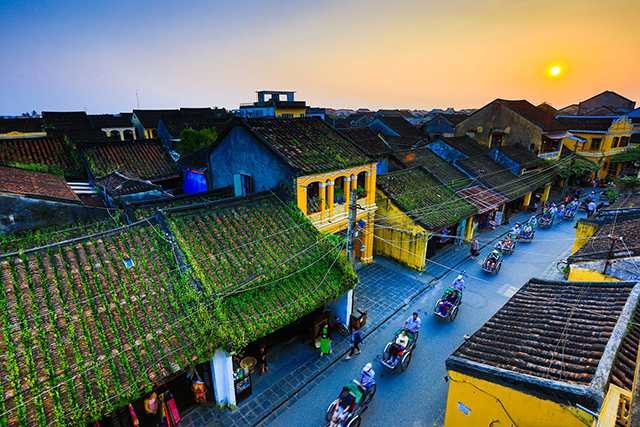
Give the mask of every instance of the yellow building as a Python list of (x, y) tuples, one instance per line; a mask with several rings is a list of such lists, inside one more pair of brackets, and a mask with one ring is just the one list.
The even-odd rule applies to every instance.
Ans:
[(565, 146), (600, 167), (600, 171), (594, 173), (593, 178), (598, 177), (602, 179), (607, 178), (613, 178), (619, 176), (622, 163), (610, 162), (614, 156), (636, 146), (635, 144), (630, 144), (631, 136), (633, 129), (633, 124), (627, 116), (557, 116), (558, 120), (568, 126), (571, 133), (580, 139), (568, 139), (564, 141)]
[(287, 188), (294, 196), (298, 207), (320, 231), (340, 235), (348, 229), (349, 207), (352, 189), (356, 192), (358, 208), (355, 231), (355, 254), (363, 262), (371, 262), (373, 258), (373, 240), (376, 181), (376, 163), (362, 152), (354, 143), (317, 117), (298, 118), (236, 118), (226, 131), (220, 135), (208, 153), (208, 168), (205, 174), (208, 188), (234, 187), (236, 196), (283, 187)]
[(241, 104), (238, 113), (238, 117), (271, 117), (294, 118), (306, 116), (307, 108), (305, 101), (295, 101), (295, 91), (257, 91), (258, 101), (253, 103)]
[(0, 138), (33, 138), (46, 136), (46, 132), (44, 130), (43, 118), (0, 118)]
[(378, 177), (376, 203), (378, 207), (376, 218), (374, 252), (394, 259), (403, 264), (421, 271), (425, 269), (427, 259), (439, 249), (447, 245), (462, 242), (468, 232), (468, 225), (473, 231), (473, 216), (479, 211), (476, 207), (462, 198), (438, 180), (423, 166), (385, 174)]
[[(511, 426), (527, 427), (572, 426), (579, 427), (592, 426), (597, 412), (619, 365), (616, 356), (636, 308), (640, 288), (634, 288), (636, 282), (618, 282), (607, 284), (588, 282), (569, 283), (531, 279), (497, 313), (454, 352), (446, 361), (450, 381), (444, 427)], [(606, 317), (594, 315), (601, 312), (606, 304)]]

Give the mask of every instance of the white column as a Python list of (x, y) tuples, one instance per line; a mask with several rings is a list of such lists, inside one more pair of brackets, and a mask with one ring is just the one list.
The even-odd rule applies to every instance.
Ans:
[(235, 393), (233, 375), (233, 365), (231, 356), (222, 349), (218, 349), (215, 353), (213, 359), (210, 360), (212, 376), (214, 385), (214, 391), (216, 402), (220, 407), (226, 407), (224, 406), (236, 407)]
[(350, 318), (353, 310), (353, 290), (351, 289), (334, 300), (326, 304), (340, 320), (340, 322), (345, 324), (348, 328), (350, 322)]

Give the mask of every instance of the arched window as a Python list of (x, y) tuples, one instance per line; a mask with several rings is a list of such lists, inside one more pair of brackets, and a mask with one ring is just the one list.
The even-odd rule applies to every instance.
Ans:
[(319, 196), (319, 182), (313, 182), (307, 186), (307, 213), (313, 213), (321, 211), (321, 200)]
[(133, 132), (130, 130), (124, 130), (123, 135), (124, 135), (124, 139), (129, 140), (133, 140), (134, 138)]
[(367, 196), (365, 183), (366, 181), (366, 172), (361, 172), (357, 177), (357, 194), (358, 199), (360, 199)]
[(344, 204), (345, 202), (344, 191), (344, 179), (343, 177), (339, 177), (335, 179), (334, 190), (334, 203), (335, 205)]
[(116, 139), (120, 139), (120, 132), (117, 130), (112, 130), (109, 136), (112, 138)]

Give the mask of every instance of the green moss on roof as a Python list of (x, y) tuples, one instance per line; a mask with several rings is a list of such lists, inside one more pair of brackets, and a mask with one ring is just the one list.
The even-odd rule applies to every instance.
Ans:
[(215, 204), (197, 209), (168, 212), (170, 226), (184, 250), (195, 277), (203, 286), (206, 297), (216, 300), (215, 316), (221, 327), (222, 342), (232, 341), (241, 345), (270, 333), (339, 296), (356, 285), (357, 277), (341, 252), (345, 245), (333, 236), (320, 234), (304, 215), (294, 207), (286, 205), (275, 197), (263, 197), (227, 205)]
[(353, 144), (334, 129), (317, 117), (287, 119), (279, 118), (253, 118), (244, 120), (251, 130), (261, 137), (285, 158), (293, 166), (300, 169), (302, 175), (306, 175), (337, 170), (372, 163), (373, 161), (359, 150)]
[(477, 208), (458, 196), (451, 189), (439, 182), (427, 172), (419, 168), (414, 168), (377, 176), (377, 187), (388, 197), (398, 205), (405, 213), (431, 231), (437, 231), (454, 224), (477, 213)]
[(450, 187), (455, 188), (468, 184), (471, 180), (467, 175), (452, 165), (448, 163), (428, 148), (409, 150), (395, 152), (394, 155), (409, 167), (423, 166), (433, 174), (441, 181)]

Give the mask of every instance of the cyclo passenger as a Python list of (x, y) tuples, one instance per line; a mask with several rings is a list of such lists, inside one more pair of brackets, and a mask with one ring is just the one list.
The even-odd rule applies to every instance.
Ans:
[(389, 349), (389, 362), (393, 364), (397, 363), (397, 357), (401, 350), (405, 350), (409, 342), (409, 338), (405, 329), (403, 329), (400, 335), (398, 335), (395, 341), (391, 345)]
[(491, 266), (494, 266), (499, 260), (502, 254), (500, 250), (496, 249), (494, 249), (489, 255), (487, 259), (487, 264)]
[(331, 427), (337, 427), (341, 426), (343, 422), (347, 419), (350, 414), (355, 408), (356, 403), (354, 398), (347, 390), (343, 390), (339, 397), (336, 405), (333, 412), (330, 424), (328, 425)]
[(497, 250), (498, 249), (502, 251), (505, 250), (505, 244), (503, 240), (501, 239), (499, 240), (498, 240), (494, 246)]

